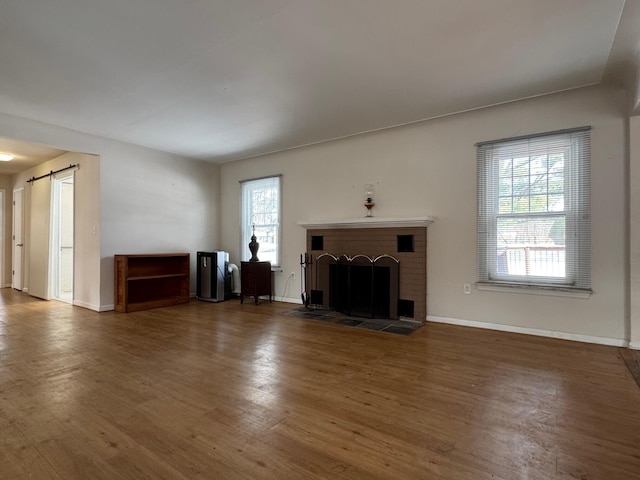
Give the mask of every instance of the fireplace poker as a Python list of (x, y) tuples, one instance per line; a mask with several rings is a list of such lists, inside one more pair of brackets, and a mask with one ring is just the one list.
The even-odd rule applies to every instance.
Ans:
[(309, 258), (307, 253), (305, 253), (300, 255), (301, 276), (300, 280), (301, 284), (301, 297), (303, 305), (308, 309), (309, 303), (309, 296), (307, 292), (307, 287), (306, 283), (307, 279), (306, 271), (308, 265), (311, 265)]

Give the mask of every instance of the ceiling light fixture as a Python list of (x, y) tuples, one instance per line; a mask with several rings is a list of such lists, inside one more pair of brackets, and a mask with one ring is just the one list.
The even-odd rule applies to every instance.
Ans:
[(6, 153), (0, 153), (0, 161), (10, 161), (14, 159), (14, 156)]

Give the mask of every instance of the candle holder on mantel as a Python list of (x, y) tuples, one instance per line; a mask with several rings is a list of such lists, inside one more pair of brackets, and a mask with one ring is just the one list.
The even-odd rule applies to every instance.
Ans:
[(259, 249), (259, 244), (255, 235), (255, 223), (252, 227), (252, 232), (251, 241), (249, 244), (249, 248), (252, 255), (249, 261), (252, 262), (258, 262), (259, 258), (257, 257), (257, 253)]
[(373, 217), (372, 209), (375, 205), (374, 198), (375, 191), (374, 190), (374, 186), (371, 184), (366, 184), (364, 187), (364, 193), (365, 201), (364, 205), (367, 209), (366, 217)]

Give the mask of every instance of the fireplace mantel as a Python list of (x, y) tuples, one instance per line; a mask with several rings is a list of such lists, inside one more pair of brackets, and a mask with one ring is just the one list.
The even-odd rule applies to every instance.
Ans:
[(428, 216), (424, 217), (387, 218), (381, 217), (364, 217), (352, 219), (329, 220), (307, 221), (297, 221), (298, 225), (308, 230), (321, 229), (346, 229), (369, 228), (391, 228), (414, 227), (426, 227), (435, 221), (433, 217)]

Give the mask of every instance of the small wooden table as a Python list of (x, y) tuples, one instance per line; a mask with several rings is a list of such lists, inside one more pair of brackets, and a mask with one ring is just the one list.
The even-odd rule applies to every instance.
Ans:
[(256, 304), (258, 304), (258, 297), (268, 295), (270, 303), (272, 300), (272, 282), (271, 265), (269, 261), (257, 262), (241, 262), (241, 291), (240, 298), (242, 304), (244, 296), (253, 296)]

